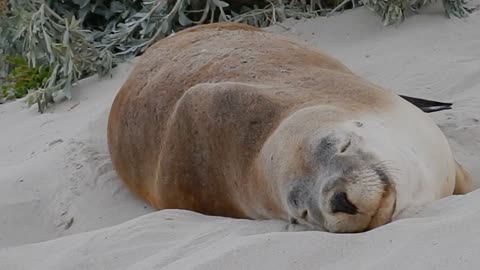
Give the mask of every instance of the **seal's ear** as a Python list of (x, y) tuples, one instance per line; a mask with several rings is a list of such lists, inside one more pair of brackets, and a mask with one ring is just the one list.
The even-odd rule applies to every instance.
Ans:
[(455, 184), (454, 194), (457, 195), (464, 194), (468, 193), (473, 190), (473, 184), (472, 179), (469, 173), (456, 161), (455, 162), (456, 167)]
[(451, 109), (452, 103), (446, 103), (442, 102), (423, 99), (403, 95), (399, 95), (399, 96), (417, 107), (423, 111), (427, 113), (435, 112), (445, 110)]

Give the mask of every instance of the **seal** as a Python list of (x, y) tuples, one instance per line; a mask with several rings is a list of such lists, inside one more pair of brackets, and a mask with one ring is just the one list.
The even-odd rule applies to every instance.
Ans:
[(354, 74), (343, 64), (314, 47), (277, 34), (235, 23), (219, 23), (192, 27), (155, 43), (142, 56), (114, 99), (108, 120), (108, 144), (114, 167), (129, 189), (158, 209), (185, 209), (209, 215), (253, 219), (280, 219), (331, 232), (363, 232), (391, 222), (402, 211), (454, 194), (464, 194), (472, 189), (470, 176), (456, 161), (446, 138), (428, 114), (403, 98)]

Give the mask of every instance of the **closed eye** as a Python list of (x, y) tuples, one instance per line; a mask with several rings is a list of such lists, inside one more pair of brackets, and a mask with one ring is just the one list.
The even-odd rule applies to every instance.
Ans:
[(340, 153), (343, 153), (350, 147), (351, 143), (351, 139), (349, 139), (347, 143), (343, 145), (341, 149), (340, 148)]

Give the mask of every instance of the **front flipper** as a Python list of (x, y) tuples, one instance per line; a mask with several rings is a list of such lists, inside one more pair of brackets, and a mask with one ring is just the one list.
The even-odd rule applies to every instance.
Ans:
[[(284, 110), (281, 100), (276, 100), (276, 88), (268, 86), (230, 82), (198, 84), (187, 90), (177, 103), (169, 120), (168, 129), (164, 136), (164, 146), (159, 157), (157, 190), (162, 191), (163, 208), (187, 209), (205, 214), (241, 218), (251, 217), (239, 201), (251, 200), (249, 196), (254, 185), (246, 182), (257, 179), (252, 176), (253, 162), (271, 131), (275, 126)], [(255, 202), (267, 201), (270, 197), (266, 188), (265, 195), (258, 198)], [(262, 194), (262, 190), (255, 190), (255, 194)]]
[(398, 95), (401, 97), (412, 104), (419, 108), (423, 111), (427, 113), (435, 112), (445, 110), (451, 109), (452, 104), (454, 103), (446, 103), (442, 102), (423, 99), (408, 96), (402, 95)]

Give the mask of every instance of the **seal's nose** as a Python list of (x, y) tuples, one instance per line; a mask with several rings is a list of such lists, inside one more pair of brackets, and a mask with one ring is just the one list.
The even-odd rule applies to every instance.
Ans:
[(358, 213), (358, 211), (357, 207), (350, 202), (347, 197), (347, 194), (344, 192), (338, 192), (333, 195), (330, 201), (331, 209), (333, 213), (345, 213), (347, 214), (354, 215)]

